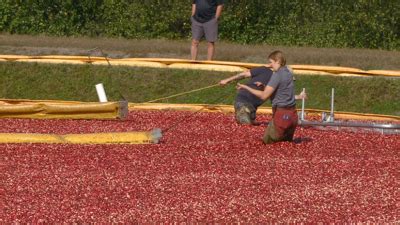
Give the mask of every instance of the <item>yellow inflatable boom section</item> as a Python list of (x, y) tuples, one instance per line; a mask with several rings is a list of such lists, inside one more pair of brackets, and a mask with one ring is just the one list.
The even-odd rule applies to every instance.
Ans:
[[(69, 56), (57, 55), (37, 56), (15, 55), (0, 55), (0, 61), (33, 62), (39, 63), (70, 64), (86, 64), (101, 65), (124, 66), (142, 67), (163, 68), (188, 69), (199, 70), (206, 70), (230, 72), (241, 72), (256, 67), (262, 66), (263, 64), (239, 62), (217, 61), (198, 61), (182, 59), (162, 58), (126, 58), (118, 59), (103, 57), (79, 56)], [(400, 70), (362, 70), (357, 68), (333, 66), (307, 65), (289, 65), (295, 74), (323, 75), (342, 76), (377, 76), (400, 77)]]
[(151, 132), (126, 132), (104, 133), (75, 134), (58, 135), (54, 134), (21, 133), (0, 133), (0, 143), (35, 143), (58, 144), (154, 144), (159, 143), (159, 139), (162, 137), (160, 129), (155, 129)]
[(126, 101), (101, 103), (88, 103), (80, 102), (46, 101), (22, 100), (14, 100), (0, 99), (0, 118), (22, 118), (45, 119), (120, 119), (122, 120), (126, 118), (128, 114), (128, 102)]
[[(88, 103), (72, 101), (38, 100), (22, 100), (0, 99), (0, 118), (22, 118), (45, 119), (123, 119), (127, 117), (130, 110), (153, 110), (166, 111), (171, 110), (194, 111), (231, 113), (235, 112), (233, 106), (229, 105), (188, 104), (149, 103), (129, 103), (124, 101), (120, 102), (98, 103)], [(385, 115), (335, 111), (335, 117), (341, 119), (392, 121), (400, 121), (400, 117), (392, 115)], [(328, 110), (310, 109), (305, 109), (306, 115), (316, 116), (320, 116), (322, 112), (326, 112)], [(262, 114), (272, 114), (272, 109), (269, 107), (260, 107), (256, 112)]]
[[(179, 104), (157, 103), (129, 103), (129, 111), (138, 110), (145, 110), (168, 111), (172, 110), (181, 111), (194, 111), (226, 113), (234, 113), (234, 107), (230, 105), (218, 105), (196, 104)], [(400, 122), (400, 116), (387, 115), (373, 114), (360, 113), (350, 112), (345, 112), (335, 111), (335, 118), (339, 119), (354, 120), (362, 120), (385, 121)], [(305, 109), (306, 114), (309, 116), (321, 116), (321, 112), (326, 112), (329, 110), (311, 109)], [(272, 107), (260, 107), (257, 111), (258, 114), (272, 114)], [(302, 109), (297, 109), (298, 112)]]

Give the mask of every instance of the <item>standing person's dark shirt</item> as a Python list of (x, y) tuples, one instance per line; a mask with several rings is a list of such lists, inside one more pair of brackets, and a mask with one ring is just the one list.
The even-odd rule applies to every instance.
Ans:
[[(251, 78), (249, 81), (246, 85), (247, 85), (252, 88), (263, 91), (266, 86), (269, 82), (271, 78), (273, 73), (272, 70), (264, 66), (260, 67), (254, 68), (250, 70)], [(244, 89), (240, 89), (238, 93), (236, 98), (236, 102), (249, 103), (255, 107), (256, 110), (260, 105), (262, 105), (264, 101), (259, 98), (248, 91)], [(254, 82), (259, 82), (263, 84), (263, 86), (257, 86)]]
[(192, 4), (196, 4), (196, 9), (195, 13), (193, 17), (196, 21), (200, 23), (204, 23), (209, 21), (215, 18), (217, 6), (220, 5), (224, 4), (224, 0), (192, 0)]

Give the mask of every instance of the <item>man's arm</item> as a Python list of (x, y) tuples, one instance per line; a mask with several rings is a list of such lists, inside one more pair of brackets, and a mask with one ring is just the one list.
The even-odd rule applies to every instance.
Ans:
[[(272, 95), (275, 89), (273, 87), (269, 86), (268, 86), (262, 91), (250, 88), (247, 85), (239, 84), (237, 86), (237, 89), (245, 89), (247, 90), (256, 96), (265, 101), (266, 100)], [(307, 95), (305, 91), (302, 91), (299, 95), (295, 95), (295, 98), (296, 100), (307, 99)]]
[(243, 72), (228, 78), (224, 79), (219, 82), (220, 85), (225, 85), (229, 83), (234, 80), (239, 80), (245, 78), (251, 77), (251, 73), (250, 70), (248, 70)]
[(194, 16), (195, 14), (196, 8), (196, 4), (192, 4), (192, 12), (191, 16)]
[(216, 11), (216, 19), (218, 20), (221, 15), (223, 7), (222, 3), (221, 5), (218, 5)]
[(275, 90), (275, 88), (268, 86), (262, 91), (251, 88), (249, 86), (238, 83), (237, 85), (237, 89), (245, 89), (249, 91), (251, 93), (259, 98), (264, 101), (268, 99), (273, 93)]
[(246, 85), (241, 84), (239, 83), (237, 84), (237, 88), (238, 90), (243, 89), (247, 90), (254, 95), (264, 101), (268, 99), (273, 94), (275, 90), (278, 86), (280, 82), (281, 78), (280, 76), (273, 74), (267, 85), (264, 89), (265, 90), (260, 90), (254, 89)]

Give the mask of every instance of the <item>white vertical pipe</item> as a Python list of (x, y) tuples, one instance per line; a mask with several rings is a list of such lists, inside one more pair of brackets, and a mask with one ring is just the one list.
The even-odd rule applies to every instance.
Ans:
[[(305, 98), (302, 98), (302, 103), (301, 116), (301, 120), (304, 120), (304, 116), (305, 104)], [(303, 92), (305, 92), (305, 88), (303, 88)]]
[(332, 88), (332, 93), (331, 102), (331, 106), (330, 121), (333, 122), (334, 120), (334, 88)]
[(98, 96), (100, 102), (107, 102), (107, 99), (103, 84), (101, 83), (95, 85)]

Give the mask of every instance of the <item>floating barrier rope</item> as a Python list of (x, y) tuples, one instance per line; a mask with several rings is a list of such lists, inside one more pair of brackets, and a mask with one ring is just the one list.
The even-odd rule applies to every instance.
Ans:
[[(177, 121), (167, 128), (163, 130), (164, 132), (165, 133), (171, 130), (179, 125), (180, 123), (185, 121), (193, 116), (204, 109), (205, 108), (209, 107), (209, 105), (204, 105), (204, 106), (197, 110), (193, 112), (189, 115), (184, 117), (181, 119)], [(223, 99), (229, 97), (226, 95), (222, 95), (215, 99), (216, 103), (217, 102)], [(231, 93), (228, 94), (231, 95)]]
[(167, 99), (180, 96), (187, 94), (188, 94), (199, 91), (207, 89), (214, 87), (219, 86), (219, 84), (216, 84), (212, 85), (205, 87), (200, 88), (189, 91), (176, 94), (169, 96), (156, 99), (145, 102), (143, 103), (149, 103), (156, 102), (158, 101)]
[[(171, 98), (188, 94), (203, 90), (211, 88), (218, 86), (220, 86), (220, 84), (216, 83), (218, 84), (215, 84), (200, 88), (189, 91), (184, 92), (180, 93), (165, 97), (160, 98), (145, 102), (146, 103), (150, 103), (155, 102), (157, 101)], [(163, 133), (167, 132), (173, 128), (174, 128), (180, 123), (186, 120), (209, 106), (209, 104), (207, 105), (205, 105), (199, 109), (194, 111), (194, 112), (187, 116), (186, 116), (174, 123), (170, 126), (162, 131), (165, 132)], [(221, 95), (223, 96), (220, 96), (213, 101), (217, 102), (223, 99), (228, 97), (225, 95)], [(231, 95), (231, 93), (228, 94)]]

